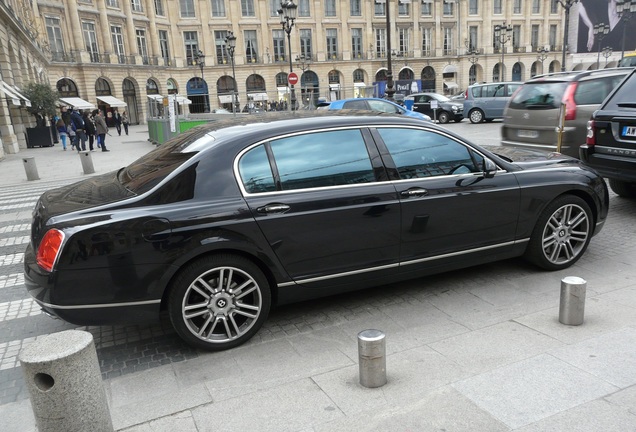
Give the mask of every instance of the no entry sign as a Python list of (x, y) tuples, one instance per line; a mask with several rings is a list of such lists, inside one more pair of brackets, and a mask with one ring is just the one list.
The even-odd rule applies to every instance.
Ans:
[(290, 85), (295, 85), (298, 83), (299, 79), (297, 74), (293, 72), (291, 72), (288, 76), (288, 81)]

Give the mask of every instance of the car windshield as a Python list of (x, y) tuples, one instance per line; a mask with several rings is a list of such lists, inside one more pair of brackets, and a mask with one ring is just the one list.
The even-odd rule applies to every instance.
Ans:
[(451, 99), (443, 95), (435, 94), (436, 95), (432, 95), (432, 97), (441, 102), (446, 102), (451, 101)]
[(202, 131), (193, 130), (188, 132), (183, 133), (176, 138), (160, 146), (121, 170), (118, 174), (118, 179), (123, 186), (129, 190), (137, 194), (142, 194), (153, 188), (177, 168), (197, 153), (199, 148), (193, 145), (205, 135), (209, 140), (211, 138)]
[(534, 83), (528, 83), (524, 84), (511, 100), (509, 107), (513, 109), (553, 109), (559, 107), (565, 90), (567, 86), (568, 82), (536, 82)]

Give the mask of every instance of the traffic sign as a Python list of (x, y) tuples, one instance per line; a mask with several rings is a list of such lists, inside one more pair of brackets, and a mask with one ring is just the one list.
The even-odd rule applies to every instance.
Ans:
[(293, 72), (291, 72), (288, 76), (288, 81), (290, 85), (294, 85), (298, 84), (299, 79), (297, 74)]

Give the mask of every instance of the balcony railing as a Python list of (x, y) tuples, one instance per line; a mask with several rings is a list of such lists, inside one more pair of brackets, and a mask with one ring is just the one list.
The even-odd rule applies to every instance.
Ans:
[(134, 65), (136, 64), (136, 60), (134, 55), (118, 55), (118, 63), (121, 64), (129, 64)]
[(516, 53), (524, 53), (526, 52), (526, 48), (525, 46), (521, 47), (520, 46), (517, 46), (513, 47), (513, 52)]
[(79, 57), (75, 51), (65, 52), (51, 51), (51, 59), (53, 62), (74, 63), (78, 61)]

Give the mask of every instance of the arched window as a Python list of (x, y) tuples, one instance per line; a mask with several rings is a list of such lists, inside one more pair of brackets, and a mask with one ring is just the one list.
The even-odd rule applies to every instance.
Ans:
[(512, 80), (515, 81), (522, 81), (522, 69), (521, 64), (517, 62), (513, 65), (512, 72)]

